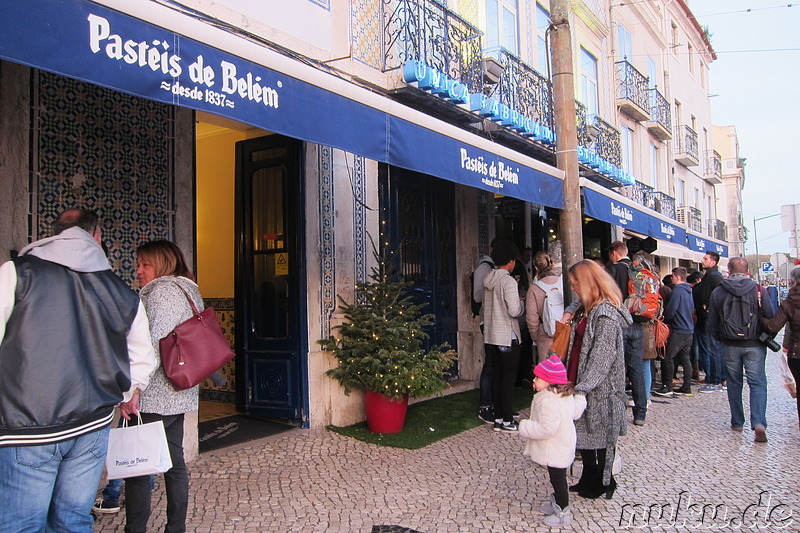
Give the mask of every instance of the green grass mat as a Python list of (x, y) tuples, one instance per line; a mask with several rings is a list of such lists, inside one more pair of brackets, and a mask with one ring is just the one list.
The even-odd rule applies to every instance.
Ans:
[[(419, 449), (438, 441), (484, 424), (478, 417), (479, 391), (474, 390), (432, 399), (409, 406), (403, 431), (396, 434), (374, 434), (368, 430), (365, 422), (344, 427), (328, 426), (328, 430), (365, 442), (385, 446), (408, 449)], [(518, 411), (530, 407), (533, 389), (515, 389), (514, 409)]]

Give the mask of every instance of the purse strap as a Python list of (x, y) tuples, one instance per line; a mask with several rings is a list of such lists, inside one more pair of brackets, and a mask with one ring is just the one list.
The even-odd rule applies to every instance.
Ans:
[(193, 301), (189, 295), (183, 287), (179, 283), (175, 282), (174, 283), (180, 290), (183, 293), (187, 300), (195, 317), (198, 318), (200, 317), (200, 313), (197, 309)]

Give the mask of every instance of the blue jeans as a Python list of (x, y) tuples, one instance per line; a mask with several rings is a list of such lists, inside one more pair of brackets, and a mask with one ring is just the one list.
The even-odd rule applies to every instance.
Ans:
[(109, 427), (55, 444), (20, 447), (0, 447), (0, 531), (31, 531), (91, 533), (93, 529), (93, 518), (90, 514), (102, 472), (108, 445)]
[(627, 376), (631, 384), (632, 396), (634, 403), (633, 412), (634, 420), (645, 420), (647, 409), (647, 402), (650, 392), (645, 390), (645, 385), (643, 365), (644, 332), (642, 324), (634, 323), (623, 330), (624, 350), (624, 354)]
[(644, 380), (645, 392), (649, 395), (652, 385), (652, 368), (650, 360), (643, 360), (643, 374)]
[(700, 367), (704, 369), (706, 376), (705, 381), (709, 384), (721, 384), (726, 378), (725, 365), (723, 352), (725, 348), (713, 336), (707, 329), (707, 324), (703, 323), (695, 326), (695, 336), (698, 342), (698, 346), (700, 353)]
[(765, 370), (766, 350), (765, 346), (750, 347), (730, 346), (725, 344), (725, 360), (728, 380), (727, 389), (728, 400), (731, 412), (731, 426), (742, 427), (744, 423), (744, 413), (742, 400), (743, 378), (743, 373), (745, 373), (750, 392), (750, 421), (752, 430), (759, 425), (766, 427), (767, 380)]

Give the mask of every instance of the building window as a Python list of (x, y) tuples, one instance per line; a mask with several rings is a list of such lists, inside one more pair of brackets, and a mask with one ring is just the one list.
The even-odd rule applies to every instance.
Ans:
[(618, 49), (617, 58), (626, 60), (630, 63), (632, 63), (632, 38), (630, 32), (623, 26), (619, 23), (618, 28)]
[(685, 206), (685, 181), (682, 179), (678, 179), (676, 182), (676, 198), (675, 198), (677, 206)]
[(652, 57), (648, 55), (647, 59), (648, 65), (648, 87), (652, 89), (657, 87), (658, 83), (657, 82), (657, 66), (655, 62)]
[(694, 74), (694, 62), (695, 64), (694, 57), (694, 50), (693, 46), (689, 43), (687, 44), (688, 50), (688, 64), (689, 72), (693, 74)]
[(651, 143), (650, 146), (650, 163), (651, 185), (654, 189), (658, 190), (659, 175), (659, 150), (657, 146)]
[(699, 188), (694, 187), (694, 195), (693, 202), (694, 206), (698, 209), (702, 209), (700, 192)]
[(544, 74), (549, 75), (547, 66), (548, 60), (548, 52), (546, 38), (546, 33), (551, 21), (550, 14), (542, 5), (537, 3), (536, 8), (537, 45), (537, 65), (539, 72)]
[(634, 174), (633, 169), (633, 155), (634, 149), (633, 142), (633, 130), (626, 125), (622, 125), (620, 129), (621, 136), (622, 166), (623, 170), (630, 174)]
[(676, 23), (673, 20), (671, 23), (671, 46), (673, 53), (677, 54), (678, 50), (677, 49), (680, 45), (678, 35), (678, 28)]
[(599, 115), (598, 77), (598, 65), (597, 58), (590, 53), (583, 47), (581, 47), (581, 101), (587, 108), (587, 115)]
[(500, 46), (515, 54), (518, 54), (517, 39), (516, 14), (515, 2), (511, 2), (507, 0), (486, 0), (486, 18), (487, 30), (486, 34), (487, 42), (487, 48), (492, 49)]

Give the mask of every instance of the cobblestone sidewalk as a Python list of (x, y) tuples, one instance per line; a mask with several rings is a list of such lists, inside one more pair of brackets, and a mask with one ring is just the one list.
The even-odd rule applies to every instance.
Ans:
[[(522, 455), (522, 439), (514, 434), (500, 434), (482, 426), (413, 452), (369, 445), (323, 430), (296, 430), (245, 445), (205, 454), (191, 464), (191, 500), (188, 521), (190, 532), (319, 532), (368, 533), (372, 531), (465, 532), (512, 532), (545, 531), (538, 508), (550, 491), (546, 469), (535, 465)], [(724, 392), (663, 400), (655, 397), (644, 427), (629, 426), (629, 434), (619, 441), (623, 464), (618, 490), (612, 500), (587, 500), (573, 496), (574, 532), (647, 531), (800, 531), (800, 499), (797, 482), (800, 477), (800, 432), (795, 404), (780, 383), (776, 354), (769, 353), (767, 369), (770, 380), (768, 407), (768, 444), (754, 444), (752, 430), (737, 433), (730, 430), (727, 398)], [(163, 481), (157, 479), (149, 531), (163, 531), (165, 511)], [(118, 514), (100, 516), (94, 531), (123, 531), (124, 511)]]

